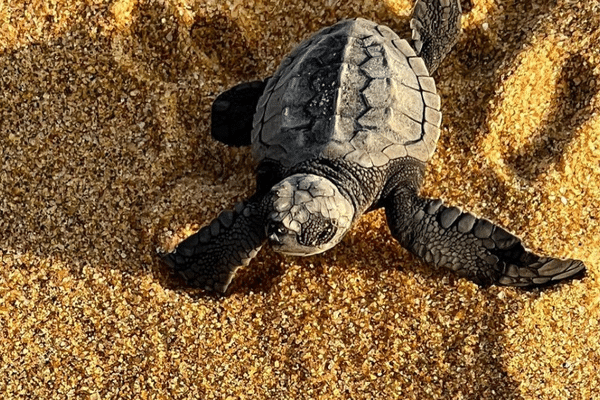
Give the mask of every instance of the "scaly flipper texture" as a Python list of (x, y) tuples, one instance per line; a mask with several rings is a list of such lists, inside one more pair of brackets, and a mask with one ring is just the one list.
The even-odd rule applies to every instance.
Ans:
[(412, 30), (412, 44), (418, 55), (423, 58), (430, 74), (435, 71), (457, 41), (461, 26), (461, 9), (460, 0), (417, 0), (410, 23)]
[(528, 287), (548, 285), (574, 276), (586, 270), (582, 261), (570, 259), (565, 260), (538, 256), (524, 247), (520, 239), (502, 228), (485, 219), (480, 219), (455, 207), (445, 207), (440, 200), (424, 199), (412, 194), (400, 193), (388, 200), (386, 207), (386, 215), (391, 232), (401, 245), (433, 266), (451, 269), (459, 275), (482, 285), (496, 284), (510, 286)]
[(240, 84), (229, 89), (218, 96), (215, 100), (212, 106), (211, 133), (213, 138), (221, 142), (230, 146), (245, 146), (251, 144), (251, 134), (254, 114), (260, 97), (263, 93), (268, 79), (261, 81), (256, 81)]
[(233, 211), (229, 210), (223, 212), (207, 226), (202, 229), (179, 244), (173, 252), (163, 256), (163, 260), (185, 278), (189, 285), (203, 288), (209, 290), (225, 293), (237, 269), (243, 266), (247, 266), (252, 258), (256, 256), (266, 238), (264, 223), (264, 217), (260, 203), (249, 201), (244, 203), (238, 203)]

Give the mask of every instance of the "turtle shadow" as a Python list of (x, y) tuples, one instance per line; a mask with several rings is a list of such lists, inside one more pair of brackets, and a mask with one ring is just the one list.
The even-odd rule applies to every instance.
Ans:
[(181, 276), (160, 261), (155, 267), (155, 277), (161, 286), (170, 290), (185, 294), (196, 301), (207, 299), (222, 299), (226, 297), (237, 295), (247, 296), (253, 294), (266, 294), (272, 291), (274, 287), (285, 273), (286, 269), (283, 256), (271, 254), (265, 257), (265, 252), (271, 252), (270, 249), (264, 249), (253, 259), (248, 266), (242, 267), (236, 272), (230, 285), (225, 293), (220, 293), (190, 286), (186, 282)]
[(598, 89), (590, 84), (595, 78), (593, 68), (581, 54), (573, 54), (563, 64), (557, 84), (558, 89), (555, 93), (545, 119), (545, 123), (535, 132), (531, 141), (518, 150), (518, 154), (511, 156), (507, 161), (517, 175), (528, 180), (535, 180), (549, 164), (559, 164), (564, 157), (569, 145), (576, 137), (578, 129), (592, 117), (591, 108), (591, 100), (598, 93)]
[[(237, 273), (228, 291), (229, 294), (241, 294), (245, 296), (255, 293), (259, 293), (266, 294), (272, 291), (282, 277), (286, 272), (286, 266), (285, 257), (275, 253), (266, 244), (263, 249), (256, 259), (252, 260), (249, 266), (240, 269)], [(266, 258), (264, 252), (271, 253)], [(268, 257), (268, 261), (264, 260)]]

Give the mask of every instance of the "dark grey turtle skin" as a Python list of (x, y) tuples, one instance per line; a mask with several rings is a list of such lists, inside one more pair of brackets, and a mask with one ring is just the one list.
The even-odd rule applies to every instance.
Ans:
[(443, 205), (441, 200), (419, 197), (426, 164), (434, 152), (441, 125), (440, 100), (431, 74), (454, 45), (460, 32), (461, 10), (459, 0), (417, 0), (410, 25), (413, 31), (411, 42), (401, 39), (389, 28), (363, 19), (345, 20), (322, 30), (303, 42), (285, 58), (274, 75), (264, 81), (240, 84), (220, 95), (213, 104), (212, 136), (224, 143), (235, 146), (250, 145), (257, 164), (257, 187), (254, 195), (221, 214), (207, 226), (185, 240), (171, 253), (164, 256), (164, 260), (184, 277), (190, 285), (225, 293), (238, 267), (247, 265), (267, 240), (276, 252), (306, 256), (326, 251), (338, 243), (362, 214), (383, 207), (392, 234), (402, 246), (435, 267), (445, 267), (481, 285), (542, 286), (570, 278), (586, 269), (582, 261), (538, 256), (526, 249), (519, 238), (493, 223), (457, 208)]

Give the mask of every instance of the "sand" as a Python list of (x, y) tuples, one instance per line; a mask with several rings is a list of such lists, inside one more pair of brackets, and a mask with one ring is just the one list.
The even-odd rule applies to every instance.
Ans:
[(445, 115), (438, 150), (428, 168), (423, 193), (497, 221), (523, 237), (527, 245), (537, 252), (585, 260), (589, 270), (586, 278), (540, 291), (498, 287), (484, 289), (444, 271), (434, 271), (394, 243), (381, 212), (365, 215), (339, 246), (323, 255), (306, 258), (283, 257), (266, 249), (236, 277), (229, 297), (218, 297), (185, 287), (156, 256), (157, 249), (169, 249), (254, 189), (253, 168), (249, 148), (233, 149), (210, 140), (210, 104), (217, 94), (238, 82), (263, 78), (273, 73), (283, 56), (311, 32), (344, 18), (361, 16), (386, 24), (407, 38), (411, 1), (213, 0), (134, 1), (51, 1), (0, 2), (0, 372), (0, 391), (2, 399), (430, 399), (600, 399), (600, 49), (600, 2), (596, 0), (474, 1), (465, 16), (459, 44), (435, 74)]

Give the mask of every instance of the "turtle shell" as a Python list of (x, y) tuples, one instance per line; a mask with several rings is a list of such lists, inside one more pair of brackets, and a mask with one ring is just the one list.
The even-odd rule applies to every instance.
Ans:
[(426, 163), (434, 152), (441, 122), (440, 99), (436, 92), (435, 84), (421, 58), (417, 56), (407, 41), (401, 39), (387, 27), (362, 19), (342, 21), (317, 33), (300, 44), (282, 63), (267, 85), (264, 93), (259, 100), (253, 123), (252, 139), (253, 155), (258, 162), (268, 159), (275, 160), (287, 168), (314, 158), (344, 159), (366, 168), (383, 166), (391, 160), (409, 156)]

